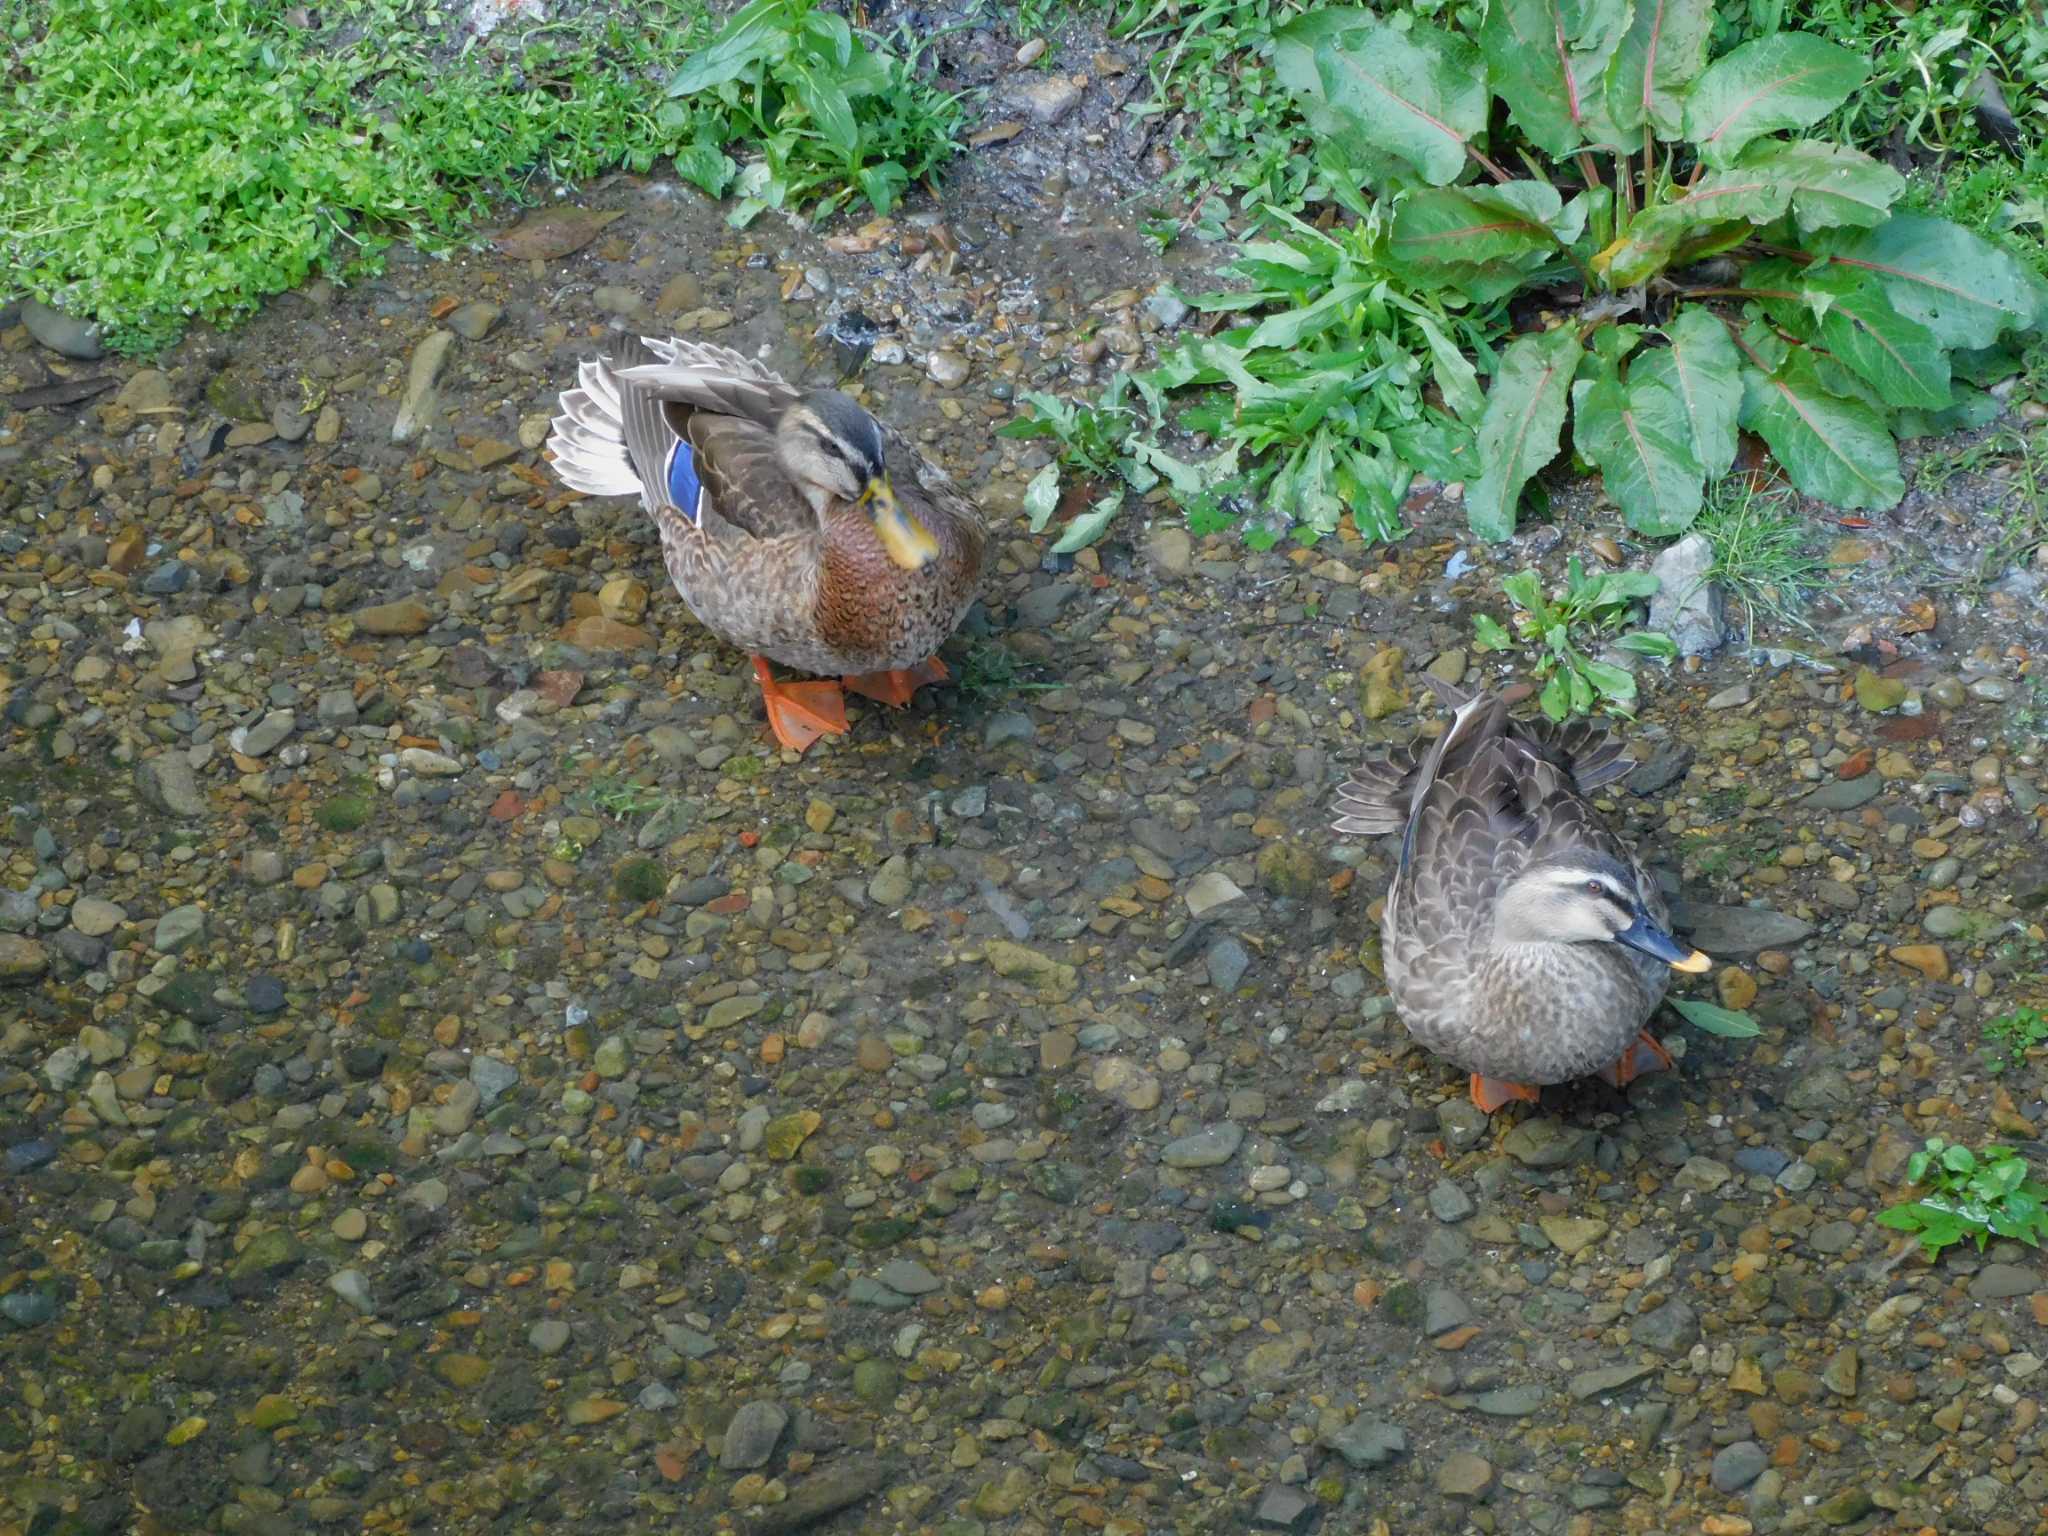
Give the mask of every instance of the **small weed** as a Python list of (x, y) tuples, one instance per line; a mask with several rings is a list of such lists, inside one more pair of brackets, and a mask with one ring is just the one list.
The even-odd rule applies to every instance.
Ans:
[(1713, 546), (1712, 578), (1744, 608), (1745, 644), (1753, 644), (1758, 618), (1780, 627), (1812, 631), (1802, 614), (1825, 583), (1828, 562), (1811, 551), (1808, 530), (1793, 511), (1789, 492), (1756, 489), (1746, 475), (1724, 481), (1694, 526)]
[(1987, 1146), (1980, 1154), (1933, 1137), (1908, 1162), (1909, 1181), (1928, 1190), (1921, 1198), (1892, 1206), (1877, 1216), (1879, 1224), (1917, 1236), (1929, 1260), (1937, 1257), (1946, 1247), (1970, 1239), (1981, 1253), (1993, 1236), (2019, 1240), (2037, 1248), (2048, 1229), (2048, 1187), (2035, 1180), (2024, 1157), (2007, 1146)]
[(1594, 658), (1587, 650), (1605, 644), (1667, 662), (1677, 655), (1669, 636), (1649, 631), (1618, 634), (1631, 619), (1635, 603), (1654, 594), (1660, 583), (1646, 572), (1602, 572), (1589, 577), (1576, 556), (1569, 561), (1566, 586), (1554, 601), (1543, 597), (1539, 573), (1527, 569), (1503, 580), (1501, 589), (1513, 604), (1513, 633), (1488, 615), (1475, 616), (1475, 649), (1499, 652), (1525, 646), (1535, 651), (1533, 671), (1544, 683), (1538, 700), (1542, 709), (1554, 721), (1588, 714), (1598, 707), (1610, 713), (1629, 715), (1637, 693), (1635, 678), (1626, 668)]
[(327, 831), (341, 833), (357, 830), (368, 823), (374, 813), (374, 800), (367, 794), (345, 792), (330, 797), (314, 813), (316, 822)]
[(625, 860), (614, 871), (613, 888), (616, 895), (629, 903), (643, 904), (657, 900), (666, 892), (667, 876), (661, 865), (651, 859), (642, 857)]
[(2023, 1007), (2002, 1015), (1986, 1023), (1984, 1030), (1986, 1041), (1985, 1052), (1989, 1071), (1996, 1075), (2023, 1064), (2030, 1047), (2048, 1042), (2048, 1016), (2031, 1007)]
[(1020, 665), (1015, 656), (1004, 647), (989, 641), (977, 641), (968, 651), (957, 678), (957, 685), (963, 692), (978, 695), (999, 696), (1015, 692), (1053, 690), (1063, 685), (1051, 682), (1030, 682), (1022, 679)]
[(667, 790), (630, 780), (599, 777), (575, 798), (591, 810), (621, 821), (658, 812), (670, 805), (677, 798)]
[[(958, 98), (934, 89), (917, 73), (915, 47), (901, 56), (810, 0), (752, 0), (671, 77), (657, 123), (673, 134), (692, 127), (692, 144), (723, 160), (722, 145), (742, 140), (763, 151), (731, 184), (740, 197), (729, 222), (743, 226), (764, 209), (809, 206), (819, 218), (860, 196), (880, 215), (893, 211), (908, 186), (933, 172), (956, 152), (964, 108)], [(707, 186), (717, 196), (728, 188)]]

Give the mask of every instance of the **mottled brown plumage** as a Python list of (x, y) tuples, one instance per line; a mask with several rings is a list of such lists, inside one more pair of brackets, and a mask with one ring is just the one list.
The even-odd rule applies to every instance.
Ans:
[(1417, 1042), (1475, 1075), (1474, 1096), (1489, 1110), (1516, 1085), (1554, 1084), (1599, 1071), (1623, 1083), (1663, 1053), (1640, 1032), (1664, 995), (1674, 964), (1698, 970), (1705, 959), (1673, 943), (1662, 895), (1627, 846), (1603, 825), (1585, 795), (1627, 773), (1634, 765), (1596, 726), (1510, 720), (1501, 701), (1435, 685), (1456, 714), (1443, 735), (1371, 763), (1338, 791), (1336, 829), (1350, 834), (1402, 833), (1401, 859), (1381, 919), (1386, 978), (1399, 1015)]
[[(987, 531), (976, 506), (896, 433), (835, 391), (801, 393), (776, 374), (730, 349), (688, 341), (643, 339), (615, 360), (584, 364), (578, 389), (565, 393), (549, 446), (563, 482), (594, 494), (639, 494), (657, 523), (670, 580), (693, 614), (720, 639), (759, 658), (824, 678), (901, 673), (923, 664), (955, 630), (978, 593)], [(773, 724), (777, 690), (762, 671)]]

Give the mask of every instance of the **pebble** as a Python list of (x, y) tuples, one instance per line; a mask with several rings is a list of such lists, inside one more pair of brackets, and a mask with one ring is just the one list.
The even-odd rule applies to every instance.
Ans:
[(1168, 1143), (1160, 1154), (1162, 1162), (1170, 1168), (1192, 1169), (1216, 1166), (1228, 1162), (1244, 1141), (1244, 1130), (1234, 1123), (1224, 1122)]

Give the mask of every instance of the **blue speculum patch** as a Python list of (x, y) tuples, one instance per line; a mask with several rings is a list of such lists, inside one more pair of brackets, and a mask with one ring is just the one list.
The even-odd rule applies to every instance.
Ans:
[(668, 463), (667, 490), (669, 500), (694, 525), (700, 525), (702, 487), (695, 470), (693, 451), (687, 443), (678, 440), (672, 449)]

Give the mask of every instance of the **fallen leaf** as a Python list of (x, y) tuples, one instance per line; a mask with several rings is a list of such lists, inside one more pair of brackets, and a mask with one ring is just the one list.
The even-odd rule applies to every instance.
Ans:
[(971, 149), (1007, 142), (1017, 137), (1023, 130), (1025, 125), (1019, 120), (1005, 120), (971, 134), (966, 142)]
[(1937, 611), (1932, 601), (1924, 596), (1914, 598), (1907, 606), (1906, 615), (1900, 625), (1900, 632), (1905, 635), (1928, 633), (1935, 629), (1937, 622)]
[(575, 208), (555, 208), (531, 214), (517, 225), (496, 237), (494, 242), (505, 255), (520, 259), (553, 259), (569, 255), (590, 244), (603, 229), (623, 215), (622, 211), (603, 211)]

